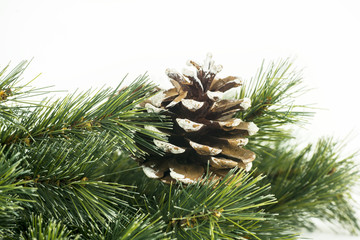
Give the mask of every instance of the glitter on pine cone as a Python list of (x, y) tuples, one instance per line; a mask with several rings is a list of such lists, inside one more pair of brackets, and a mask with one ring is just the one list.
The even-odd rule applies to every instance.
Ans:
[[(150, 178), (159, 179), (167, 184), (177, 180), (187, 184), (194, 182), (208, 172), (218, 178), (224, 177), (231, 169), (237, 167), (250, 171), (255, 155), (252, 151), (243, 148), (248, 142), (247, 136), (255, 134), (258, 130), (257, 126), (251, 122), (245, 122), (233, 116), (239, 111), (244, 111), (252, 105), (249, 98), (231, 100), (221, 99), (224, 92), (242, 85), (242, 81), (237, 77), (230, 76), (225, 78), (217, 78), (217, 74), (222, 70), (222, 65), (215, 65), (211, 54), (208, 54), (203, 66), (193, 61), (188, 61), (189, 65), (195, 67), (196, 73), (187, 69), (181, 74), (173, 70), (167, 69), (166, 73), (174, 87), (166, 91), (161, 90), (155, 96), (140, 104), (150, 112), (160, 112), (171, 117), (173, 124), (173, 129), (166, 132), (168, 136), (168, 142), (154, 140), (155, 145), (166, 153), (162, 156), (151, 154), (140, 163), (145, 174)], [(148, 130), (161, 131), (151, 126)]]

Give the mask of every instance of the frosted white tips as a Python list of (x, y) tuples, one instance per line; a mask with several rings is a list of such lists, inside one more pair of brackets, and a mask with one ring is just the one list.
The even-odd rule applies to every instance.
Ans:
[(214, 63), (212, 60), (212, 54), (210, 53), (208, 53), (204, 61), (203, 69), (206, 70), (207, 70), (211, 69), (211, 65), (215, 64)]
[(176, 69), (172, 69), (168, 68), (165, 70), (165, 74), (169, 76), (172, 74), (178, 74), (177, 70)]
[(187, 132), (196, 132), (200, 130), (204, 125), (204, 124), (194, 122), (190, 120), (186, 119), (175, 118), (179, 126)]
[(146, 125), (143, 127), (147, 130), (157, 133), (164, 134), (163, 132), (162, 132), (157, 128), (153, 126), (147, 125)]
[(253, 164), (252, 163), (251, 161), (250, 163), (246, 164), (245, 171), (248, 172), (251, 170)]
[(175, 101), (173, 101), (169, 103), (166, 107), (166, 108), (170, 108), (176, 105), (177, 104), (179, 103)]
[(188, 178), (187, 179), (184, 175), (174, 172), (175, 171), (170, 171), (170, 176), (173, 178), (186, 184), (190, 184), (195, 182), (195, 180)]
[(243, 85), (244, 81), (244, 80), (237, 76), (235, 77), (237, 78), (233, 81), (238, 84)]
[(239, 126), (239, 125), (242, 121), (241, 119), (235, 118), (236, 119), (232, 119), (229, 121), (225, 121), (221, 122), (221, 121), (218, 122), (221, 128), (222, 127), (235, 127)]
[(190, 77), (194, 77), (195, 75), (196, 74), (192, 71), (188, 69), (183, 69), (182, 72), (183, 75)]
[(189, 184), (195, 182), (195, 180), (188, 178), (185, 177), (185, 175), (175, 172), (173, 168), (170, 168), (170, 176), (173, 178), (186, 184)]
[(172, 178), (182, 182), (186, 184), (189, 184), (197, 181), (204, 173), (204, 168), (201, 166), (193, 164), (181, 164), (175, 161), (170, 161), (172, 162), (169, 162), (170, 175)]
[(200, 102), (192, 99), (184, 99), (182, 100), (181, 101), (183, 106), (189, 110), (194, 112), (195, 111), (201, 108), (204, 104), (204, 102)]
[(244, 146), (248, 144), (248, 139), (246, 138), (240, 138), (236, 139), (230, 139), (229, 142), (231, 145), (241, 147), (239, 146)]
[(190, 178), (185, 178), (185, 175), (184, 175), (180, 173), (175, 172), (173, 168), (170, 168), (170, 176), (174, 179), (178, 180), (182, 182), (185, 181), (184, 183), (191, 183), (195, 180), (191, 180)]
[(145, 107), (148, 113), (158, 113), (162, 111), (164, 109), (158, 108), (149, 103), (147, 103), (146, 102)]
[(251, 100), (248, 98), (244, 98), (242, 103), (240, 104), (240, 108), (241, 107), (245, 110), (251, 107)]
[(223, 158), (211, 157), (210, 160), (210, 165), (215, 168), (220, 169), (233, 168), (237, 166), (238, 164), (238, 162), (229, 159)]
[(189, 143), (194, 150), (200, 155), (216, 155), (222, 152), (222, 150), (217, 148), (215, 148), (205, 145), (199, 144), (195, 142), (191, 141), (189, 141)]
[(165, 152), (176, 154), (180, 154), (185, 152), (185, 149), (177, 146), (170, 143), (164, 142), (156, 139), (152, 140), (154, 141), (155, 145)]
[(259, 129), (253, 122), (249, 122), (248, 129), (248, 133), (250, 136), (255, 134), (257, 133)]
[(211, 91), (207, 91), (206, 93), (209, 98), (214, 101), (216, 101), (222, 98), (223, 96), (223, 92), (217, 91), (215, 92)]
[(223, 68), (223, 66), (221, 65), (216, 65), (212, 64), (210, 68), (210, 72), (216, 74), (220, 72)]
[(143, 171), (147, 177), (155, 179), (161, 178), (162, 177), (160, 173), (160, 177), (159, 175), (159, 171), (154, 170), (153, 168), (146, 166), (143, 165), (142, 167)]
[(166, 95), (164, 92), (165, 91), (160, 91), (160, 92), (149, 98), (149, 100), (153, 106), (158, 107), (160, 107), (163, 100), (165, 99)]

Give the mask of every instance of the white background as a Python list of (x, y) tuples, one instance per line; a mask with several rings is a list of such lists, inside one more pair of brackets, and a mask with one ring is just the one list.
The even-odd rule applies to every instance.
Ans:
[[(321, 136), (332, 136), (342, 139), (349, 135), (349, 143), (343, 150), (345, 154), (360, 148), (359, 108), (360, 66), (360, 12), (359, 1), (338, 0), (312, 1), (178, 1), (117, 1), (113, 0), (81, 1), (0, 0), (0, 68), (11, 62), (13, 66), (21, 60), (34, 58), (24, 77), (28, 79), (43, 73), (33, 85), (42, 86), (55, 85), (57, 90), (87, 89), (91, 87), (116, 86), (128, 72), (127, 82), (147, 71), (152, 80), (164, 87), (169, 87), (164, 71), (168, 67), (181, 70), (188, 59), (202, 61), (207, 52), (213, 52), (215, 62), (224, 66), (223, 76), (237, 75), (247, 79), (254, 75), (263, 60), (268, 62), (289, 57), (295, 60), (295, 65), (304, 70), (304, 79), (307, 86), (315, 89), (301, 101), (308, 103), (316, 103), (318, 107), (326, 109), (318, 112), (314, 119), (301, 134), (309, 142), (314, 141)], [(318, 239), (359, 239), (350, 236), (321, 233), (328, 230), (322, 229), (318, 233), (306, 235)]]

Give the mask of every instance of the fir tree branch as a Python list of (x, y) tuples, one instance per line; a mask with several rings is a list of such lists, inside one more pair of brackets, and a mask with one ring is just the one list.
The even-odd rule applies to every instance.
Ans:
[(33, 97), (46, 94), (49, 92), (46, 89), (49, 87), (40, 88), (36, 88), (30, 87), (31, 82), (33, 82), (39, 75), (30, 81), (26, 82), (22, 84), (21, 76), (26, 69), (30, 63), (26, 61), (22, 61), (9, 72), (8, 71), (9, 65), (8, 65), (0, 71), (0, 132), (4, 131), (4, 126), (11, 124), (17, 125), (15, 126), (19, 128), (23, 127), (19, 124), (19, 120), (18, 116), (19, 114), (29, 110), (31, 106), (35, 106), (38, 104), (30, 99)]
[(14, 230), (17, 226), (16, 223), (20, 216), (20, 212), (23, 208), (23, 204), (30, 201), (26, 199), (21, 197), (21, 195), (34, 196), (35, 188), (29, 187), (24, 186), (30, 183), (30, 181), (16, 181), (20, 176), (28, 173), (28, 171), (21, 167), (21, 163), (25, 160), (19, 153), (10, 156), (4, 153), (4, 148), (2, 148), (0, 152), (0, 236), (1, 240), (4, 236), (10, 236), (14, 234)]
[(96, 229), (94, 226), (87, 228), (91, 231), (81, 234), (85, 239), (96, 240), (106, 240), (104, 239), (113, 240), (143, 240), (152, 239), (156, 240), (159, 239), (163, 240), (170, 239), (170, 233), (163, 232), (164, 222), (159, 218), (153, 218), (149, 215), (141, 214), (135, 214), (127, 212), (120, 212), (116, 218), (112, 221), (108, 223), (107, 227), (100, 230)]
[(303, 108), (309, 108), (309, 106), (295, 104), (295, 99), (305, 93), (308, 90), (302, 86), (302, 81), (301, 72), (294, 69), (291, 61), (288, 59), (277, 63), (271, 63), (266, 69), (263, 62), (255, 77), (243, 85), (237, 97), (241, 99), (247, 97), (251, 99), (252, 105), (247, 111), (238, 113), (238, 117), (245, 121), (253, 121), (259, 127), (259, 131), (255, 136), (250, 136), (251, 140), (248, 147), (259, 154), (268, 153), (269, 149), (266, 148), (266, 143), (269, 142), (292, 138), (291, 131), (284, 126), (291, 124), (306, 123), (306, 118), (313, 115), (313, 113), (304, 111)]
[(87, 139), (86, 141), (75, 144), (71, 142), (60, 141), (56, 142), (48, 141), (42, 141), (40, 145), (34, 144), (30, 146), (24, 145), (18, 145), (10, 154), (14, 154), (19, 153), (27, 156), (24, 162), (24, 168), (28, 169), (28, 172), (19, 177), (16, 181), (31, 180), (27, 185), (37, 189), (37, 196), (31, 196), (27, 194), (19, 194), (22, 198), (32, 200), (34, 203), (26, 207), (25, 212), (29, 211), (43, 214), (47, 218), (53, 217), (76, 225), (80, 225), (87, 221), (97, 221), (104, 224), (107, 218), (109, 220), (116, 216), (118, 208), (131, 208), (125, 199), (131, 198), (133, 193), (128, 189), (132, 187), (112, 182), (106, 182), (102, 181), (103, 174), (100, 170), (106, 167), (109, 160), (109, 153), (115, 149), (116, 141), (104, 134)]
[[(127, 203), (133, 196), (132, 187), (112, 181), (104, 181), (107, 175), (114, 176), (116, 168), (110, 170), (108, 165), (120, 165), (118, 161), (114, 162), (112, 156), (115, 151), (119, 150), (137, 155), (144, 154), (146, 149), (159, 152), (152, 142), (153, 138), (164, 140), (162, 135), (145, 129), (144, 125), (155, 126), (159, 128), (165, 128), (169, 126), (165, 119), (155, 113), (147, 113), (144, 109), (136, 107), (145, 99), (155, 93), (155, 85), (148, 83), (147, 76), (141, 76), (127, 87), (119, 90), (120, 85), (115, 89), (107, 88), (95, 92), (91, 90), (80, 94), (71, 94), (64, 98), (56, 100), (46, 99), (36, 105), (26, 105), (18, 99), (29, 92), (19, 91), (25, 87), (18, 87), (18, 78), (25, 68), (25, 62), (21, 64), (2, 81), (2, 87), (12, 90), (12, 95), (6, 95), (0, 104), (5, 111), (0, 111), (0, 143), (8, 158), (22, 158), (12, 166), (0, 170), (12, 171), (22, 169), (11, 181), (1, 182), (0, 186), (10, 189), (7, 194), (4, 190), (4, 210), (0, 216), (7, 219), (6, 226), (13, 226), (12, 230), (1, 227), (0, 232), (4, 238), (11, 238), (20, 234), (20, 226), (24, 226), (31, 222), (35, 223), (25, 231), (23, 236), (34, 236), (42, 231), (58, 231), (58, 225), (54, 227), (51, 219), (59, 219), (78, 232), (87, 224), (91, 223), (97, 229), (102, 229), (114, 221), (119, 210), (135, 213), (134, 208)], [(41, 219), (50, 224), (51, 229), (41, 229)], [(28, 219), (30, 213), (43, 214), (40, 218)], [(129, 225), (130, 230), (136, 235), (145, 236), (141, 233), (137, 232)], [(153, 229), (153, 224), (152, 219), (148, 229)], [(26, 201), (32, 204), (22, 204)], [(9, 116), (4, 114), (10, 112)]]
[(32, 112), (20, 115), (22, 128), (15, 126), (8, 126), (1, 130), (1, 142), (10, 145), (19, 141), (28, 144), (37, 141), (41, 141), (48, 138), (59, 139), (68, 139), (73, 138), (81, 141), (94, 132), (101, 133), (103, 130), (116, 137), (119, 147), (134, 154), (146, 154), (139, 146), (152, 151), (159, 151), (150, 140), (144, 138), (150, 137), (164, 140), (162, 136), (144, 128), (143, 125), (149, 125), (168, 128), (169, 124), (157, 114), (145, 112), (142, 108), (134, 108), (146, 98), (154, 94), (154, 85), (147, 83), (147, 76), (141, 76), (130, 85), (118, 92), (118, 88), (114, 89), (109, 88), (95, 92), (90, 91), (80, 94), (75, 93), (67, 96), (63, 99), (59, 99), (52, 103), (50, 100), (44, 100), (39, 107), (35, 108)]
[(75, 240), (80, 239), (78, 235), (73, 235), (71, 230), (67, 229), (66, 225), (54, 219), (47, 221), (44, 219), (42, 215), (35, 216), (33, 213), (30, 219), (29, 225), (25, 231), (24, 230), (18, 238), (22, 240), (33, 239), (41, 240), (45, 239), (58, 240)]
[[(237, 173), (232, 171), (220, 182), (216, 181), (212, 181), (210, 176), (200, 182), (183, 186), (166, 186), (149, 182), (140, 186), (138, 191), (144, 194), (142, 200), (138, 199), (137, 205), (143, 205), (145, 210), (154, 215), (160, 211), (162, 217), (167, 224), (167, 231), (174, 230), (173, 238), (180, 239), (275, 239), (283, 237), (288, 237), (288, 239), (295, 239), (294, 234), (289, 232), (289, 228), (275, 224), (271, 225), (272, 229), (268, 228), (269, 232), (263, 232), (261, 225), (265, 222), (274, 222), (272, 215), (262, 211), (261, 209), (268, 205), (274, 204), (276, 200), (272, 195), (268, 195), (269, 185), (264, 185), (260, 186), (263, 177), (259, 176), (255, 178), (241, 171)], [(267, 236), (267, 238), (262, 238), (262, 236)]]
[[(14, 67), (10, 72), (6, 74), (7, 71), (10, 65), (8, 65), (0, 71), (0, 90), (4, 92), (1, 95), (3, 101), (8, 100), (17, 103), (24, 103), (28, 105), (34, 104), (30, 101), (25, 101), (21, 99), (29, 99), (41, 95), (49, 93), (49, 91), (44, 91), (50, 87), (36, 88), (32, 87), (29, 85), (41, 75), (39, 74), (31, 80), (23, 83), (21, 77), (24, 72), (30, 64), (31, 62), (24, 60)], [(15, 106), (18, 107), (20, 106)]]
[(320, 219), (331, 222), (334, 224), (340, 223), (343, 227), (353, 233), (359, 232), (360, 227), (353, 208), (354, 203), (351, 199), (350, 193), (351, 189), (359, 180), (360, 174), (353, 161), (354, 155), (344, 158), (340, 156), (341, 145), (331, 139), (322, 139), (314, 146), (310, 145), (300, 151), (296, 150), (295, 144), (291, 145), (284, 143), (278, 143), (272, 146), (274, 150), (260, 162), (257, 165), (260, 171), (268, 176), (266, 181), (272, 183), (271, 192), (278, 198), (278, 204), (267, 207), (267, 210), (275, 213), (279, 213), (279, 217), (295, 226), (305, 227), (313, 230), (314, 226), (310, 219), (311, 217)]

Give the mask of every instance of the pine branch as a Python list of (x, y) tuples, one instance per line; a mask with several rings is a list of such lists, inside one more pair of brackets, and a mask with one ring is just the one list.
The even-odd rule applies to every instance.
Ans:
[(354, 204), (350, 195), (351, 188), (357, 184), (360, 175), (353, 161), (354, 155), (344, 158), (339, 155), (342, 148), (340, 144), (330, 139), (322, 139), (314, 146), (310, 145), (298, 152), (295, 146), (284, 143), (280, 143), (270, 146), (274, 150), (260, 162), (258, 162), (258, 167), (261, 172), (267, 175), (266, 181), (272, 183), (271, 192), (278, 198), (278, 204), (267, 207), (268, 210), (274, 213), (279, 213), (279, 217), (295, 226), (305, 227), (313, 230), (314, 226), (310, 219), (311, 217), (320, 219), (336, 224), (340, 223), (343, 227), (353, 233), (359, 232), (360, 227), (353, 208)]
[(133, 154), (145, 154), (145, 151), (140, 148), (139, 145), (143, 148), (158, 152), (158, 150), (152, 142), (145, 138), (148, 137), (163, 139), (161, 135), (148, 130), (142, 126), (147, 125), (167, 128), (169, 124), (157, 114), (145, 112), (142, 108), (134, 108), (146, 98), (153, 94), (154, 85), (147, 83), (147, 76), (142, 76), (137, 79), (129, 86), (121, 90), (108, 88), (97, 92), (90, 91), (80, 94), (73, 94), (69, 95), (63, 99), (59, 99), (52, 103), (48, 100), (44, 100), (40, 105), (31, 112), (20, 115), (21, 123), (21, 129), (17, 126), (8, 126), (3, 128), (1, 132), (1, 142), (8, 145), (16, 143), (20, 141), (29, 144), (36, 141), (41, 141), (48, 138), (56, 139), (76, 139), (80, 141), (85, 139), (94, 132), (100, 133), (105, 131), (117, 138), (118, 145), (122, 150), (131, 152)]
[(258, 154), (267, 153), (270, 149), (266, 149), (266, 144), (269, 142), (292, 138), (291, 131), (285, 127), (291, 124), (300, 124), (305, 123), (307, 118), (313, 115), (313, 113), (304, 111), (303, 108), (309, 108), (309, 106), (295, 104), (296, 98), (308, 91), (302, 85), (302, 81), (301, 72), (294, 69), (289, 59), (275, 63), (271, 63), (266, 69), (263, 62), (254, 78), (243, 85), (237, 97), (240, 99), (247, 97), (251, 99), (252, 107), (244, 112), (239, 112), (237, 116), (244, 121), (253, 121), (260, 129), (256, 135), (250, 136), (251, 140), (247, 146)]
[[(288, 239), (296, 239), (289, 229), (274, 223), (274, 218), (272, 215), (262, 211), (264, 207), (275, 203), (276, 199), (271, 195), (267, 194), (269, 188), (269, 184), (261, 184), (263, 177), (259, 176), (255, 178), (241, 171), (236, 174), (233, 170), (221, 182), (215, 181), (211, 181), (212, 177), (210, 176), (198, 183), (185, 186), (168, 186), (148, 180), (145, 184), (140, 180), (139, 192), (144, 194), (142, 198), (137, 200), (137, 205), (143, 205), (144, 211), (149, 211), (153, 216), (160, 211), (162, 217), (167, 224), (167, 231), (174, 231), (173, 238), (180, 239), (281, 239), (281, 237)], [(264, 222), (272, 222), (267, 227), (261, 228)]]
[(266, 208), (269, 212), (279, 213), (278, 220), (284, 222), (289, 222), (292, 226), (315, 228), (309, 219), (312, 217), (342, 224), (345, 228), (354, 233), (359, 231), (359, 225), (355, 215), (350, 195), (350, 189), (359, 178), (359, 174), (351, 157), (342, 160), (337, 153), (342, 149), (330, 140), (320, 140), (315, 148), (310, 145), (301, 151), (296, 151), (296, 142), (283, 141), (294, 137), (291, 132), (291, 126), (305, 123), (306, 117), (313, 115), (302, 110), (309, 107), (294, 104), (297, 97), (303, 94), (305, 90), (302, 86), (300, 73), (292, 69), (292, 63), (287, 60), (275, 64), (271, 64), (266, 70), (262, 65), (255, 78), (251, 81), (249, 86), (244, 86), (239, 94), (238, 98), (249, 97), (252, 101), (252, 107), (246, 112), (237, 114), (242, 119), (248, 121), (254, 121), (260, 129), (256, 135), (252, 136), (247, 147), (255, 151), (260, 158), (253, 163), (259, 168), (260, 172), (267, 175), (266, 182), (273, 184), (270, 192), (274, 193), (279, 202)]
[(73, 235), (71, 231), (63, 223), (53, 219), (46, 221), (41, 214), (37, 216), (33, 214), (30, 219), (27, 229), (22, 232), (18, 239), (24, 240), (31, 239), (35, 239), (40, 240), (44, 239), (61, 240), (75, 240), (79, 239), (79, 235)]
[(25, 194), (29, 196), (34, 196), (35, 188), (30, 187), (26, 187), (25, 184), (27, 184), (31, 181), (22, 180), (20, 181), (16, 181), (20, 176), (28, 173), (29, 172), (20, 166), (24, 159), (19, 153), (10, 156), (4, 153), (4, 147), (0, 152), (0, 238), (13, 235), (16, 227), (16, 222), (19, 218), (20, 212), (23, 208), (23, 203), (32, 202), (25, 199), (20, 196)]
[(47, 218), (51, 218), (60, 219), (74, 225), (81, 225), (88, 221), (97, 221), (101, 223), (105, 223), (106, 219), (110, 220), (115, 217), (119, 208), (131, 208), (125, 199), (132, 198), (131, 187), (112, 182), (106, 182), (102, 181), (103, 175), (101, 169), (105, 168), (109, 159), (109, 153), (115, 149), (116, 141), (105, 134), (87, 139), (86, 141), (75, 144), (71, 142), (63, 142), (42, 141), (40, 145), (34, 144), (30, 146), (24, 145), (18, 145), (10, 154), (14, 154), (18, 153), (26, 156), (23, 166), (28, 172), (18, 177), (17, 181), (32, 180), (27, 185), (37, 189), (37, 196), (31, 196), (27, 194), (19, 194), (23, 198), (34, 202), (25, 208), (24, 215), (28, 212), (42, 213)]
[(31, 98), (48, 93), (48, 91), (46, 91), (47, 87), (41, 88), (36, 88), (30, 87), (31, 82), (33, 82), (39, 75), (30, 81), (23, 83), (22, 82), (20, 77), (29, 65), (28, 61), (22, 61), (9, 72), (8, 71), (9, 65), (8, 65), (0, 71), (0, 132), (4, 131), (4, 126), (11, 124), (17, 125), (15, 127), (21, 128), (18, 122), (19, 121), (18, 114), (26, 111), (30, 109), (30, 107), (38, 105), (37, 103), (31, 100)]
[(163, 232), (164, 222), (159, 218), (153, 218), (149, 215), (141, 214), (135, 214), (127, 212), (120, 212), (115, 219), (108, 223), (107, 227), (99, 230), (94, 226), (90, 226), (88, 229), (89, 231), (82, 234), (83, 239), (98, 240), (103, 240), (107, 239), (112, 240), (143, 240), (152, 239), (156, 240), (159, 239), (163, 240), (170, 239), (169, 237), (170, 233)]
[[(109, 170), (109, 165), (122, 165), (112, 158), (114, 152), (119, 150), (137, 155), (146, 153), (145, 148), (155, 152), (159, 152), (150, 139), (156, 138), (164, 140), (162, 135), (145, 129), (144, 125), (155, 126), (159, 128), (165, 128), (170, 125), (158, 114), (148, 113), (143, 109), (137, 107), (141, 101), (154, 94), (155, 85), (148, 83), (147, 76), (141, 76), (127, 87), (119, 90), (120, 85), (115, 89), (107, 88), (95, 92), (90, 90), (80, 94), (71, 94), (64, 98), (56, 100), (46, 99), (36, 105), (27, 105), (17, 99), (26, 93), (19, 91), (25, 87), (18, 87), (18, 78), (25, 69), (23, 62), (2, 81), (2, 87), (12, 90), (12, 95), (6, 95), (0, 104), (2, 108), (8, 110), (0, 112), (0, 142), (6, 158), (17, 159), (21, 156), (21, 160), (2, 169), (4, 174), (10, 176), (9, 172), (16, 172), (15, 177), (0, 182), (0, 188), (9, 189), (8, 193), (4, 190), (4, 203), (0, 205), (4, 210), (0, 216), (7, 219), (6, 226), (0, 228), (0, 233), (6, 238), (11, 238), (20, 234), (20, 226), (25, 226), (30, 222), (35, 223), (26, 231), (27, 236), (40, 233), (45, 230), (40, 228), (42, 220), (50, 224), (52, 229), (46, 231), (59, 231), (58, 226), (54, 227), (50, 219), (60, 219), (78, 233), (88, 222), (100, 230), (114, 221), (120, 209), (135, 213), (135, 209), (128, 204), (129, 198), (133, 198), (132, 186), (117, 183), (108, 178), (109, 182), (104, 180), (107, 176), (116, 174), (116, 168)], [(27, 218), (33, 213), (37, 216), (41, 213), (41, 218)], [(11, 112), (11, 122), (4, 113)], [(13, 229), (7, 230), (8, 226), (12, 225)], [(11, 105), (11, 101), (16, 104)]]

